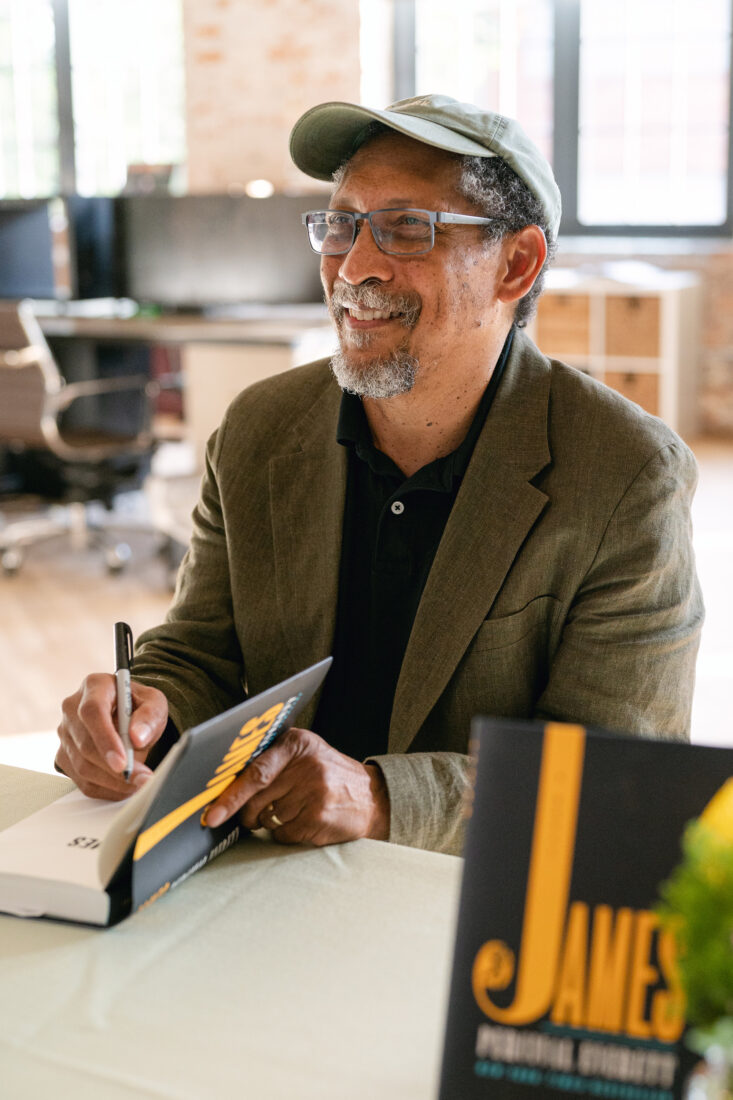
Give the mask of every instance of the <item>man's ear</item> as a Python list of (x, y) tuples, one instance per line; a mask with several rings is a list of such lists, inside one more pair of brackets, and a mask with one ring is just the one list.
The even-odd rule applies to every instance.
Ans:
[(540, 272), (547, 256), (547, 243), (542, 229), (536, 225), (529, 225), (504, 240), (504, 262), (503, 273), (497, 289), (497, 296), (500, 301), (508, 303), (517, 301), (528, 293)]

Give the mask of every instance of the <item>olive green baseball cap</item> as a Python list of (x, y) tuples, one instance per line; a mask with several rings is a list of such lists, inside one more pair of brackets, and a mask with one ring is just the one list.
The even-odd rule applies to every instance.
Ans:
[(406, 136), (447, 151), (470, 156), (499, 157), (507, 163), (538, 199), (546, 216), (548, 228), (556, 238), (561, 216), (561, 196), (550, 165), (515, 120), (444, 95), (427, 95), (398, 101), (382, 111), (346, 102), (327, 102), (311, 108), (296, 123), (290, 135), (290, 153), (295, 165), (310, 177), (330, 181), (335, 170), (357, 150), (366, 136), (367, 127), (375, 120)]

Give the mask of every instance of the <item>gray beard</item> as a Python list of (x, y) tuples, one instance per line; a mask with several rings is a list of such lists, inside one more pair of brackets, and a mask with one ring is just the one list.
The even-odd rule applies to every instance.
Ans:
[[(331, 360), (331, 369), (340, 387), (345, 391), (361, 397), (381, 399), (408, 393), (414, 387), (419, 367), (419, 361), (409, 354), (404, 347), (397, 347), (391, 354), (364, 359), (352, 358), (347, 346), (340, 340), (341, 347)], [(338, 330), (343, 320), (345, 309), (354, 305), (367, 309), (385, 310), (400, 313), (407, 340), (419, 317), (421, 305), (420, 297), (415, 294), (398, 295), (390, 294), (378, 285), (365, 284), (353, 289), (338, 281), (333, 288), (329, 309)], [(348, 343), (361, 349), (368, 349), (373, 334), (367, 332), (350, 334)]]
[(331, 369), (335, 378), (342, 390), (361, 397), (381, 399), (397, 396), (408, 392), (414, 387), (419, 367), (419, 361), (405, 351), (398, 350), (387, 356), (376, 357), (366, 362), (355, 363), (350, 358), (348, 353), (341, 349), (331, 358)]

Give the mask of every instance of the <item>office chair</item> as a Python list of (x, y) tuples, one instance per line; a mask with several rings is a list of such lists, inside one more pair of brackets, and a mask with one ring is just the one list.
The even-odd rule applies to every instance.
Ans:
[[(69, 532), (74, 548), (101, 545), (109, 571), (121, 570), (130, 555), (129, 545), (111, 541), (106, 527), (92, 523), (87, 505), (98, 501), (109, 511), (118, 493), (139, 487), (155, 445), (150, 425), (156, 388), (144, 374), (67, 383), (62, 376), (29, 302), (0, 302), (0, 450), (4, 456), (4, 475), (0, 477), (0, 566), (9, 575), (21, 567), (26, 547)], [(31, 493), (47, 503), (65, 505), (44, 515), (9, 521), (2, 508), (1, 499)], [(128, 401), (120, 407), (119, 396), (132, 394), (137, 408), (135, 428), (128, 430)]]

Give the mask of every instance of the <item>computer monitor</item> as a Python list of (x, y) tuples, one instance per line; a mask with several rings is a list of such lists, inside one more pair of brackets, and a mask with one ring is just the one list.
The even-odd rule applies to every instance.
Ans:
[(322, 298), (318, 259), (309, 249), (299, 215), (314, 204), (314, 196), (277, 195), (264, 199), (223, 195), (165, 196), (121, 196), (116, 200), (118, 239), (125, 279), (125, 294), (138, 301), (194, 308), (230, 303), (296, 303), (319, 302)]
[(53, 261), (53, 246), (50, 209), (48, 201), (26, 202), (0, 203), (0, 298), (21, 299), (26, 297), (43, 298), (54, 298), (56, 294)]

